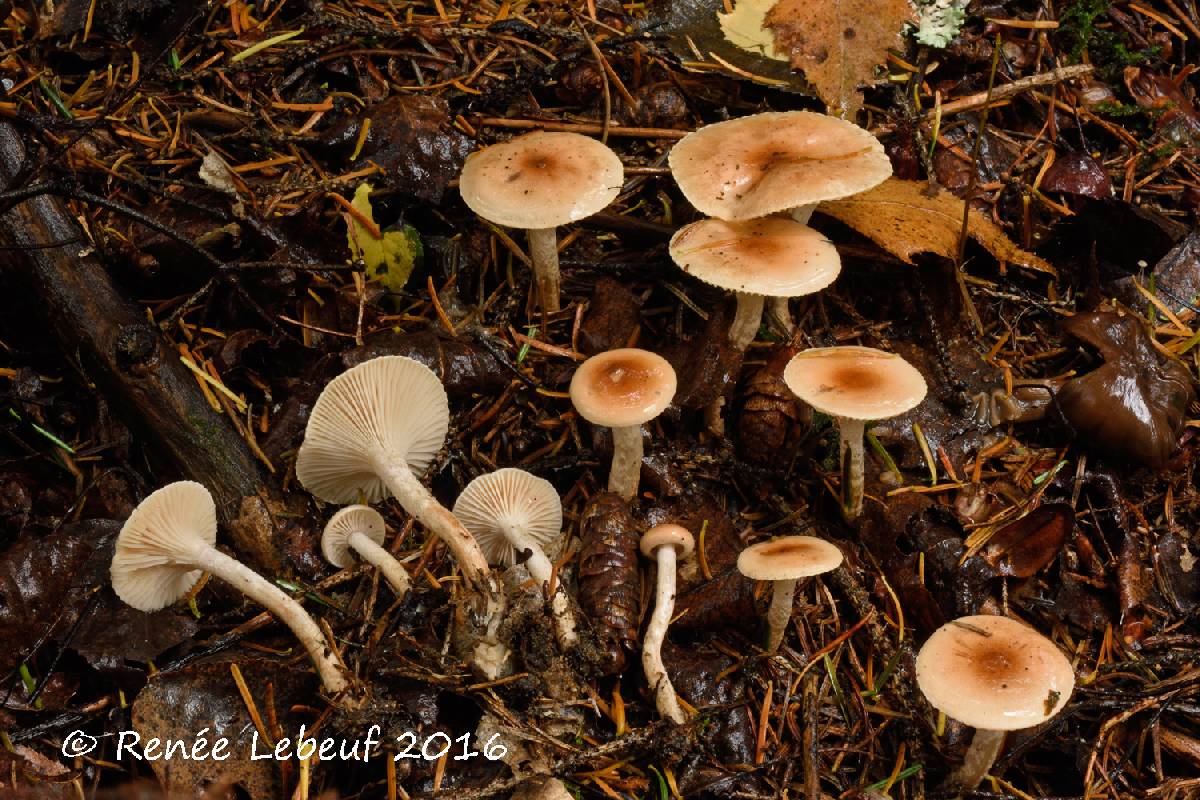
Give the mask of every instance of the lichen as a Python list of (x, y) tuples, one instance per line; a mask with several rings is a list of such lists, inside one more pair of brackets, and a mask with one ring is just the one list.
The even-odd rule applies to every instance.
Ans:
[(958, 35), (965, 20), (965, 10), (969, 0), (917, 0), (916, 5), (918, 20), (915, 36), (918, 43), (937, 48), (943, 48)]

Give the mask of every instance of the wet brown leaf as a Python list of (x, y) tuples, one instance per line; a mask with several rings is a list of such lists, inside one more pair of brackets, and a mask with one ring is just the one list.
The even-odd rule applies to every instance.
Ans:
[[(950, 258), (956, 256), (963, 215), (963, 201), (948, 192), (941, 192), (932, 198), (925, 194), (926, 183), (892, 178), (871, 190), (848, 198), (821, 204), (819, 211), (835, 218), (876, 242), (879, 246), (911, 265), (914, 254), (927, 252)], [(979, 213), (972, 210), (969, 220), (969, 235), (999, 260), (1053, 275), (1055, 268), (1041, 258), (1020, 248), (1009, 239), (999, 227)]]
[(1054, 503), (1040, 506), (1025, 516), (995, 532), (987, 543), (981, 554), (983, 558), (994, 570), (997, 576), (1024, 578), (1030, 577), (1053, 562), (1074, 527), (1074, 512), (1068, 504)]
[(876, 68), (885, 62), (888, 49), (901, 46), (900, 34), (903, 24), (912, 19), (912, 10), (907, 0), (832, 0), (816, 3), (806, 0), (780, 0), (767, 14), (764, 24), (775, 32), (776, 51), (789, 54), (792, 67), (801, 70), (825, 103), (837, 114), (850, 118), (861, 105), (862, 97), (858, 87), (872, 81)]

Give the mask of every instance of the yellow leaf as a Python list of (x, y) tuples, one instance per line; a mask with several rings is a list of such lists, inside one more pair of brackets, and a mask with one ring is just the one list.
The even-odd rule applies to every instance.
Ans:
[[(423, 247), (417, 231), (410, 226), (403, 225), (400, 230), (383, 230), (381, 238), (376, 238), (371, 230), (352, 215), (348, 215), (348, 244), (355, 260), (360, 260), (366, 265), (366, 278), (378, 281), (389, 293), (400, 293), (407, 282), (416, 263), (423, 254)], [(356, 189), (351, 205), (367, 219), (374, 224), (373, 212), (369, 199), (372, 186), (368, 183), (362, 183)]]
[[(860, 232), (897, 257), (910, 264), (915, 253), (929, 252), (949, 258), (955, 258), (962, 226), (964, 201), (944, 189), (931, 198), (925, 194), (926, 182), (890, 178), (873, 189), (844, 199), (822, 203), (819, 210)], [(1053, 275), (1057, 272), (1048, 262), (1014, 244), (999, 227), (976, 210), (971, 210), (967, 233), (999, 260)]]
[(725, 38), (734, 45), (749, 52), (779, 61), (788, 61), (788, 56), (777, 52), (774, 36), (764, 25), (765, 17), (777, 0), (737, 0), (731, 13), (718, 13), (719, 24)]

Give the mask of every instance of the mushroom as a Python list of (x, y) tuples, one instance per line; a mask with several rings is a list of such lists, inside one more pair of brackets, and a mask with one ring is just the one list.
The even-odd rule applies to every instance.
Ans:
[(864, 488), (864, 434), (866, 421), (885, 419), (903, 414), (920, 403), (926, 394), (926, 383), (918, 370), (900, 356), (872, 348), (856, 346), (805, 349), (792, 358), (784, 369), (783, 377), (790, 390), (816, 410), (834, 417), (840, 429), (842, 474), (842, 504), (847, 520), (855, 520), (862, 511)]
[(635, 496), (639, 482), (643, 451), (642, 424), (658, 416), (671, 402), (676, 390), (676, 375), (670, 364), (660, 356), (642, 349), (626, 348), (608, 351), (588, 358), (577, 368), (570, 385), (570, 395), (573, 405), (580, 415), (593, 424), (611, 427), (613, 439), (613, 457), (607, 489), (628, 500)]
[(322, 552), (327, 561), (339, 568), (350, 566), (355, 561), (355, 556), (376, 567), (400, 597), (407, 594), (411, 584), (408, 573), (392, 554), (382, 546), (386, 531), (384, 519), (379, 512), (365, 505), (352, 505), (341, 509), (331, 517), (324, 529), (321, 541)]
[(183, 481), (169, 484), (153, 492), (134, 509), (119, 533), (110, 569), (112, 587), (119, 598), (135, 609), (151, 613), (177, 601), (190, 591), (202, 574), (206, 572), (232, 585), (245, 595), (266, 608), (293, 632), (310, 656), (327, 692), (336, 695), (347, 689), (349, 684), (321, 629), (297, 602), (261, 576), (215, 547), (217, 525), (215, 504), (209, 491), (199, 483)]
[(559, 266), (555, 227), (591, 216), (607, 206), (615, 199), (623, 183), (623, 166), (615, 153), (599, 141), (579, 134), (560, 132), (532, 132), (483, 149), (468, 157), (461, 173), (459, 188), (464, 201), (479, 216), (498, 225), (526, 230), (542, 311), (559, 311)]
[(676, 592), (676, 566), (678, 557), (686, 557), (694, 551), (694, 538), (686, 528), (676, 524), (660, 524), (646, 531), (640, 539), (640, 550), (645, 557), (655, 560), (657, 569), (655, 604), (643, 641), (642, 663), (649, 686), (654, 690), (657, 709), (662, 716), (678, 724), (686, 723), (686, 718), (680, 706), (662, 660), (661, 649), (674, 608)]
[(920, 649), (916, 661), (916, 682), (932, 706), (948, 716), (977, 729), (962, 765), (947, 780), (958, 791), (971, 791), (979, 785), (1001, 751), (1007, 731), (1031, 728), (1059, 714), (1072, 693), (1075, 678), (1071, 663), (1051, 641), (1027, 625), (1003, 616), (978, 615), (958, 618), (937, 629)]
[(703, 282), (736, 292), (737, 312), (729, 330), (729, 338), (736, 348), (745, 349), (757, 334), (761, 321), (764, 296), (788, 298), (814, 293), (831, 284), (840, 273), (840, 259), (834, 246), (819, 231), (785, 217), (767, 217), (743, 222), (729, 222), (718, 219), (706, 219), (681, 228), (672, 238), (668, 252), (679, 267)]
[(489, 572), (488, 563), (474, 538), (418, 479), (444, 443), (449, 423), (448, 399), (438, 376), (419, 362), (404, 356), (385, 356), (363, 362), (331, 380), (314, 404), (296, 462), (296, 477), (307, 490), (328, 503), (355, 503), (361, 494), (370, 503), (393, 494), (405, 510), (447, 544), (469, 584), (483, 585)]
[[(509, 566), (522, 562), (540, 586), (549, 585), (553, 575), (553, 565), (543, 549), (562, 535), (562, 507), (559, 495), (551, 483), (520, 469), (505, 468), (475, 478), (463, 489), (452, 512), (475, 537), (489, 562)], [(576, 627), (564, 589), (560, 581), (551, 599), (551, 607), (560, 643), (566, 648), (577, 642)]]
[(791, 617), (795, 589), (799, 579), (825, 573), (835, 569), (843, 562), (843, 554), (836, 546), (824, 540), (809, 536), (788, 536), (752, 545), (739, 554), (736, 567), (747, 579), (772, 581), (772, 598), (767, 617), (768, 626), (766, 652), (775, 653), (783, 640), (787, 625)]
[[(669, 167), (684, 196), (703, 214), (727, 220), (746, 220), (787, 210), (799, 223), (807, 224), (817, 203), (846, 197), (874, 187), (892, 174), (891, 164), (880, 142), (867, 131), (850, 122), (827, 115), (806, 111), (761, 113), (704, 126), (682, 138), (669, 153)], [(772, 301), (772, 312), (790, 328), (791, 318), (786, 296)]]

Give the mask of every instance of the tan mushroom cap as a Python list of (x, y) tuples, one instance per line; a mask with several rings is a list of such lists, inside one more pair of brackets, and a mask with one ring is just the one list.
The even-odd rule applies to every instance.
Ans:
[(517, 561), (517, 550), (503, 532), (506, 525), (527, 536), (545, 549), (562, 536), (562, 506), (559, 494), (550, 482), (519, 469), (504, 468), (476, 478), (465, 487), (456, 502), (453, 513), (475, 538), (489, 563), (510, 566)]
[(688, 529), (678, 524), (664, 523), (651, 528), (644, 533), (640, 540), (640, 550), (643, 555), (649, 558), (653, 558), (657, 549), (663, 546), (671, 546), (675, 548), (678, 558), (688, 557), (694, 550), (694, 537)]
[(589, 358), (577, 368), (570, 385), (571, 400), (578, 413), (593, 424), (611, 427), (625, 427), (639, 425), (656, 417), (670, 405), (676, 390), (676, 375), (670, 364), (659, 355), (637, 348), (623, 348), (600, 353)]
[(729, 220), (743, 220), (853, 195), (877, 185), (892, 174), (891, 164), (880, 142), (867, 131), (847, 121), (812, 111), (765, 112), (702, 127), (678, 141), (669, 154), (669, 164), (673, 177), (688, 200), (704, 214)]
[(793, 357), (784, 369), (783, 378), (791, 391), (818, 411), (834, 416), (858, 420), (880, 420), (903, 414), (920, 403), (926, 395), (927, 386), (919, 371), (900, 356), (873, 348), (856, 346), (805, 349)]
[(975, 728), (997, 731), (1016, 730), (1035, 726), (1051, 718), (1064, 707), (1074, 688), (1075, 676), (1070, 662), (1051, 641), (1031, 627), (1007, 617), (979, 615), (959, 618), (944, 625), (934, 632), (921, 649), (916, 659), (916, 679), (921, 690), (932, 705), (950, 717)]
[(618, 194), (623, 183), (623, 166), (615, 153), (600, 141), (579, 134), (564, 132), (534, 132), (482, 149), (468, 157), (460, 177), (460, 192), (465, 202), (476, 214), (496, 224), (521, 229), (547, 229), (588, 217), (608, 206)]
[(349, 544), (349, 537), (356, 532), (361, 533), (378, 545), (383, 545), (386, 533), (385, 521), (379, 512), (367, 506), (355, 504), (342, 508), (330, 518), (324, 529), (321, 541), (322, 554), (328, 562), (337, 567), (343, 568), (355, 563), (356, 557)]
[(827, 541), (812, 536), (787, 536), (753, 545), (740, 552), (737, 562), (738, 569), (747, 579), (768, 581), (789, 580), (822, 574), (836, 569), (843, 562), (843, 555), (839, 548)]
[(837, 250), (824, 235), (808, 226), (786, 217), (766, 217), (742, 222), (707, 219), (685, 226), (674, 235), (670, 244), (670, 257), (686, 272), (707, 283), (729, 290), (774, 297), (797, 297), (819, 291), (833, 282), (840, 272), (841, 262)]
[(444, 443), (449, 424), (448, 398), (441, 382), (433, 372), (418, 361), (402, 356), (385, 356), (366, 361), (337, 376), (326, 386), (313, 407), (296, 462), (296, 477), (307, 490), (328, 503), (357, 503), (361, 491), (369, 504), (388, 496), (388, 491), (377, 473), (379, 463), (401, 457), (415, 474), (423, 472)]
[(148, 496), (134, 509), (119, 533), (110, 570), (111, 583), (118, 597), (133, 608), (148, 612), (159, 610), (179, 600), (191, 590), (203, 572), (191, 566), (196, 549), (214, 546), (216, 539), (217, 525), (215, 504), (209, 491), (198, 482), (182, 481), (165, 485)]

